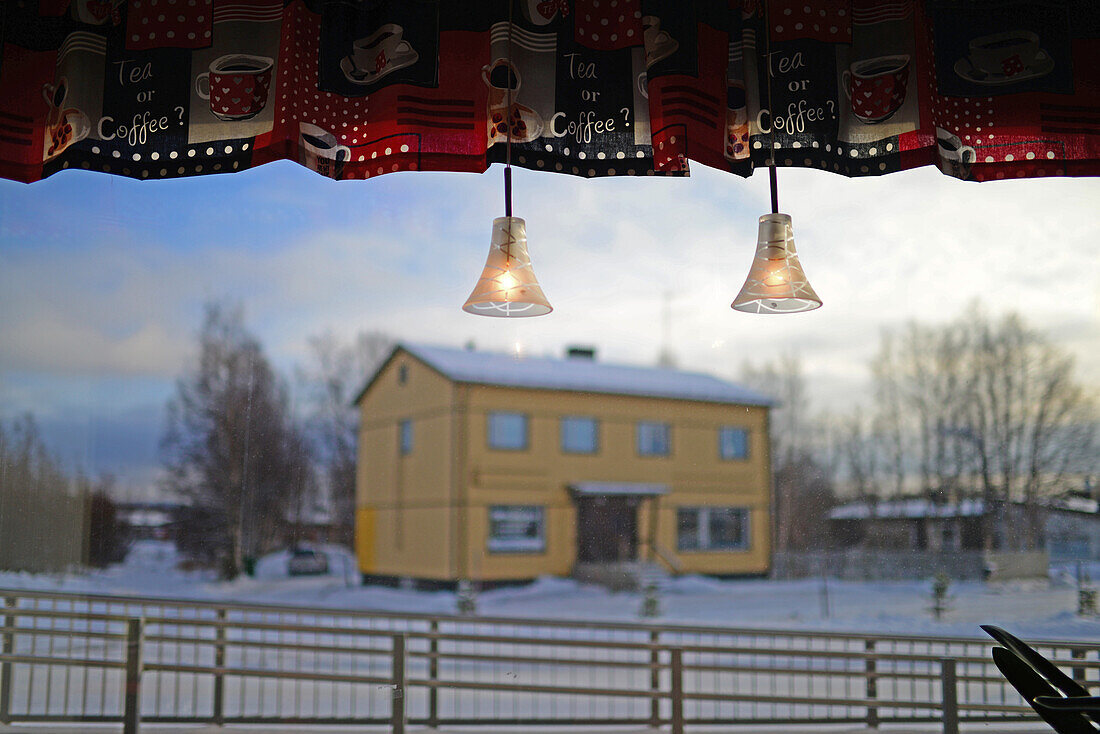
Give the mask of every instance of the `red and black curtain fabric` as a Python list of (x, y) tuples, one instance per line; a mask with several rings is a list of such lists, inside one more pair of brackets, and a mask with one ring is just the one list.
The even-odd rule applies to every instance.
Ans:
[(68, 167), (142, 178), (161, 178), (236, 171), (278, 159), (291, 159), (331, 178), (365, 178), (401, 170), (479, 171), (503, 159), (509, 137), (515, 166), (584, 176), (686, 174), (690, 159), (745, 176), (774, 156), (778, 165), (817, 168), (850, 176), (875, 175), (931, 164), (963, 180), (1097, 174), (1100, 166), (1100, 3), (1091, 0), (491, 0), (8, 0), (0, 4), (0, 177), (31, 182)]

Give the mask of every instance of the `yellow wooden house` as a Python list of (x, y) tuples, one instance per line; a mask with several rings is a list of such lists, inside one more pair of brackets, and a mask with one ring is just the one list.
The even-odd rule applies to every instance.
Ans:
[(769, 398), (743, 387), (702, 373), (600, 363), (591, 349), (573, 349), (562, 359), (523, 357), (464, 349), (406, 344), (397, 345), (355, 399), (360, 411), (357, 482), (356, 549), (361, 572), (366, 580), (390, 582), (406, 579), (445, 586), (464, 579), (487, 585), (577, 572), (581, 569), (628, 563), (658, 564), (674, 572), (725, 575), (761, 575), (769, 571), (771, 486), (768, 429)]

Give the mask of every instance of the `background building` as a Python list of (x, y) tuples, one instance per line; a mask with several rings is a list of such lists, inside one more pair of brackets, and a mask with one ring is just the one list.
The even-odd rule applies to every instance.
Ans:
[(497, 583), (645, 562), (676, 571), (725, 575), (766, 574), (769, 568), (771, 519), (767, 397), (705, 374), (597, 363), (593, 350), (572, 349), (566, 359), (530, 358), (438, 347), (398, 345), (356, 398), (361, 412), (358, 454), (356, 544), (361, 572), (373, 580), (413, 579), (450, 584), (461, 579)]

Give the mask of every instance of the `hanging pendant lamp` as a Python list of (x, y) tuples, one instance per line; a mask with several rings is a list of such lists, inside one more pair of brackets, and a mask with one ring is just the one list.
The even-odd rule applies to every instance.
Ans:
[[(548, 314), (553, 310), (545, 296), (533, 271), (527, 247), (526, 226), (524, 219), (512, 216), (511, 125), (508, 124), (506, 143), (506, 163), (504, 171), (505, 205), (505, 216), (494, 219), (490, 247), (485, 266), (480, 277), (462, 308), (466, 312), (478, 315), (498, 317), (530, 317)], [(511, 117), (513, 84), (508, 82), (506, 121)], [(509, 23), (507, 63), (511, 71), (511, 13)]]
[(501, 317), (527, 317), (547, 314), (552, 310), (534, 274), (528, 252), (524, 219), (508, 215), (496, 218), (493, 223), (491, 244), (485, 267), (471, 294), (463, 306), (464, 311), (479, 315)]
[(808, 281), (796, 253), (790, 215), (774, 212), (760, 217), (757, 247), (753, 262), (745, 282), (732, 304), (732, 308), (739, 311), (754, 313), (795, 313), (812, 310), (821, 306), (822, 302)]
[[(780, 314), (805, 312), (819, 308), (823, 304), (808, 281), (796, 252), (790, 215), (779, 213), (777, 174), (775, 160), (775, 122), (769, 126), (771, 154), (768, 160), (771, 200), (771, 213), (760, 217), (756, 253), (745, 282), (731, 306), (734, 310), (751, 313)], [(772, 110), (770, 71), (767, 78), (767, 105)], [(764, 0), (764, 16), (767, 24), (769, 17), (767, 0)], [(770, 59), (770, 44), (765, 51)]]

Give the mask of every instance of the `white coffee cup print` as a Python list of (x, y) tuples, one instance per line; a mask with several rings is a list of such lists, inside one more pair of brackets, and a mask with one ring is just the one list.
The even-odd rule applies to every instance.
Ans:
[(301, 123), (299, 139), (299, 163), (329, 178), (338, 178), (343, 167), (351, 158), (351, 151), (349, 147), (339, 144), (334, 134), (318, 126), (308, 123)]
[(954, 68), (957, 75), (969, 82), (986, 85), (1008, 85), (1046, 75), (1054, 69), (1055, 63), (1053, 58), (1041, 48), (1039, 36), (1034, 32), (1023, 30), (1014, 30), (977, 37), (969, 42), (968, 55), (957, 62)]
[(964, 145), (958, 137), (943, 129), (937, 127), (937, 146), (939, 155), (938, 162), (940, 170), (945, 174), (964, 179), (969, 177), (970, 169), (976, 158), (976, 151), (972, 147)]
[(374, 83), (386, 75), (415, 63), (419, 58), (417, 51), (403, 37), (404, 28), (396, 24), (384, 24), (369, 36), (353, 41), (351, 54), (341, 60), (340, 67), (346, 79), (353, 84), (362, 85)]
[(58, 155), (71, 145), (84, 139), (91, 132), (91, 124), (86, 114), (77, 108), (69, 108), (58, 112), (54, 122), (47, 126), (44, 143), (46, 148), (44, 156), (46, 160)]

